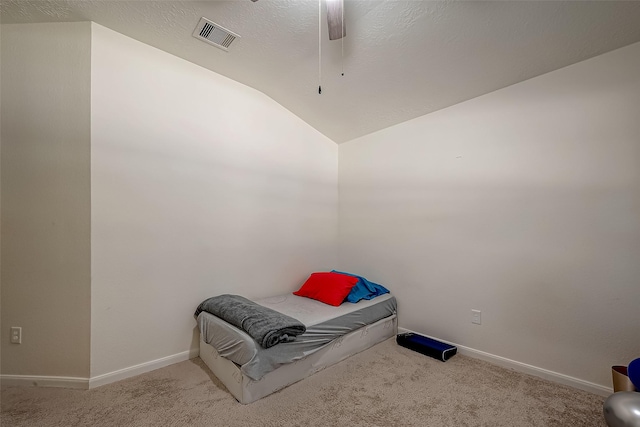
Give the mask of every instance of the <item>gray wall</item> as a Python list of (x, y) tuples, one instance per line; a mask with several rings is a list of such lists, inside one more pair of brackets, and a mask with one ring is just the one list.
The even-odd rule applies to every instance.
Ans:
[[(51, 24), (2, 25), (1, 46), (2, 99), (1, 150), (2, 292), (1, 299), (2, 335), (2, 375), (36, 375), (78, 377), (86, 378), (89, 374), (90, 324), (90, 48), (91, 41), (90, 23), (57, 23)], [(22, 326), (23, 344), (10, 344), (9, 331), (11, 326)]]

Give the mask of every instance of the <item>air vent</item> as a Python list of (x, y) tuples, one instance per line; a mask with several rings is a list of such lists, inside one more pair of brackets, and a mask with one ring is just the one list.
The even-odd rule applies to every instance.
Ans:
[(225, 51), (227, 51), (233, 41), (240, 36), (203, 17), (200, 20), (193, 34), (194, 37), (213, 45)]

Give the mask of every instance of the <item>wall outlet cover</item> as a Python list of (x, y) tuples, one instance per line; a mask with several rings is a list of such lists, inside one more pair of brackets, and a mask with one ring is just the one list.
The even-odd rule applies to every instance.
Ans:
[(480, 325), (481, 323), (481, 312), (482, 311), (473, 309), (471, 310), (472, 314), (472, 323)]

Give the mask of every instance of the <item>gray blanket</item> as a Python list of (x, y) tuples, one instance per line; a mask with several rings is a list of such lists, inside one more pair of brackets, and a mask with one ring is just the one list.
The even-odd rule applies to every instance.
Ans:
[(266, 307), (260, 305), (241, 296), (225, 294), (207, 299), (199, 305), (194, 315), (196, 317), (203, 311), (210, 313), (245, 331), (264, 348), (269, 348), (281, 342), (287, 342), (293, 340), (295, 336), (303, 334), (306, 330), (305, 325), (293, 318)]

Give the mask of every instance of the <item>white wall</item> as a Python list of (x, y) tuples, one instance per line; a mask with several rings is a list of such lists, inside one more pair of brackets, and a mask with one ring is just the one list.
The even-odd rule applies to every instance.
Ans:
[[(340, 206), (339, 215), (340, 267), (388, 285), (398, 298), (400, 326), (459, 344), (605, 386), (611, 386), (610, 365), (627, 363), (639, 355), (640, 255), (640, 43), (592, 59), (340, 145)], [(471, 324), (470, 309), (482, 310), (482, 326)]]
[[(49, 24), (1, 25), (2, 123), (1, 171), (2, 271), (2, 330), (1, 339), (3, 375), (89, 377), (90, 327), (90, 42), (90, 23), (49, 23)], [(10, 326), (22, 326), (23, 344), (10, 344)]]
[(192, 315), (198, 303), (207, 297), (227, 292), (256, 297), (294, 291), (312, 271), (334, 268), (337, 249), (337, 145), (261, 93), (93, 23), (92, 42), (92, 150), (91, 157), (92, 223), (92, 308), (91, 377), (197, 348), (196, 324)]

